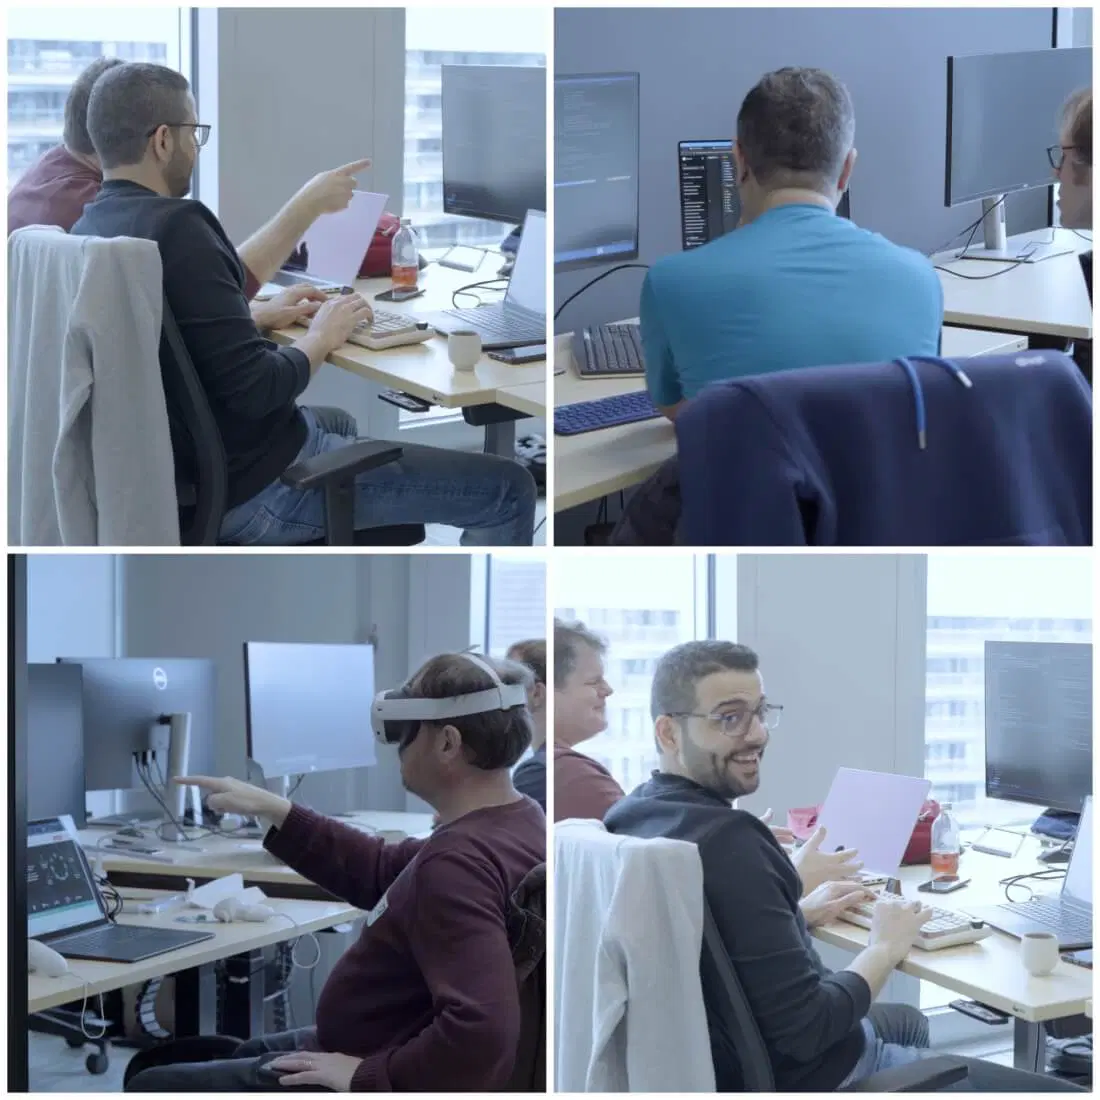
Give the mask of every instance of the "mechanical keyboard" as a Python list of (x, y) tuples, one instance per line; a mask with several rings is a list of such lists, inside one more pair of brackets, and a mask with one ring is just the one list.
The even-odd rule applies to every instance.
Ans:
[(574, 435), (656, 418), (660, 416), (646, 391), (639, 391), (558, 407), (554, 413), (554, 430), (556, 435)]
[[(992, 929), (982, 921), (975, 921), (966, 915), (939, 908), (932, 908), (932, 915), (922, 928), (913, 945), (926, 952), (979, 941), (989, 936)], [(839, 919), (866, 929), (871, 929), (874, 903), (869, 901), (853, 907), (841, 913)]]
[(575, 336), (573, 347), (574, 360), (579, 377), (589, 379), (643, 376), (645, 372), (639, 326), (635, 324), (614, 324), (586, 328)]
[[(430, 325), (412, 316), (375, 309), (372, 322), (361, 322), (353, 331), (347, 342), (373, 350), (382, 350), (394, 347), (424, 342), (432, 337), (433, 331)], [(309, 328), (309, 318), (300, 323), (305, 327)]]

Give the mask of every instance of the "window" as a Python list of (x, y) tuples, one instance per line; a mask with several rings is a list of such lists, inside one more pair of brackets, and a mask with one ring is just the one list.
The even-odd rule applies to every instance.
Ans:
[[(72, 82), (91, 61), (106, 55), (129, 61), (147, 61), (189, 72), (189, 9), (155, 7), (66, 9), (18, 7), (8, 9), (8, 155), (7, 182), (9, 190), (39, 157), (61, 142), (64, 104)], [(64, 38), (57, 37), (62, 27)]]
[(1089, 555), (1036, 554), (974, 557), (940, 553), (927, 557), (927, 620), (925, 774), (933, 782), (931, 797), (952, 804), (963, 824), (978, 826), (1030, 822), (1038, 815), (1038, 807), (985, 798), (985, 754), (984, 645), (987, 640), (1069, 642), (1091, 642), (1092, 585)]
[(709, 592), (707, 557), (632, 554), (613, 557), (558, 555), (553, 562), (553, 596), (558, 618), (579, 620), (605, 638), (609, 647), (605, 657), (606, 677), (614, 692), (608, 701), (608, 727), (605, 732), (577, 747), (605, 765), (623, 789), (628, 791), (646, 779), (657, 764), (649, 708), (650, 687), (657, 660), (674, 645), (707, 636)]
[(404, 214), (412, 219), (424, 248), (440, 248), (458, 243), (485, 246), (498, 246), (511, 229), (507, 225), (443, 214), (441, 122), (441, 65), (479, 65), (546, 66), (548, 23), (545, 13), (537, 8), (494, 8), (490, 9), (409, 7), (406, 11), (406, 87), (404, 173), (405, 179)]
[(511, 645), (519, 641), (544, 638), (546, 633), (546, 564), (543, 558), (534, 558), (529, 554), (498, 553), (489, 555), (485, 650), (492, 655), (503, 656)]

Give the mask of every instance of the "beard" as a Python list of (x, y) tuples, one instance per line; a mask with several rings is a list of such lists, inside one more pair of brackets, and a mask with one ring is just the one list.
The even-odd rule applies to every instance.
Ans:
[[(759, 769), (753, 778), (746, 780), (735, 775), (733, 758), (747, 751), (745, 747), (731, 748), (728, 752), (721, 754), (705, 751), (685, 736), (682, 742), (682, 762), (690, 778), (699, 785), (723, 799), (730, 802), (755, 792), (759, 785)], [(762, 761), (765, 745), (758, 749)]]
[(177, 147), (164, 171), (164, 179), (171, 198), (183, 198), (191, 191), (194, 162), (183, 149)]

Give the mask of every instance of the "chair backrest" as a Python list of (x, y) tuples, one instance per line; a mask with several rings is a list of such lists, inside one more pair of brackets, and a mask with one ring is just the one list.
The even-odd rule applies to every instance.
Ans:
[(775, 1084), (770, 1058), (735, 970), (731, 962), (708, 904), (704, 901), (703, 945), (701, 972), (704, 997), (716, 1070), (718, 1091), (726, 1091), (731, 1083), (722, 1080), (722, 1068), (735, 1059), (740, 1069), (740, 1089), (750, 1092), (774, 1092)]
[(180, 503), (181, 543), (185, 545), (214, 545), (227, 505), (228, 481), (227, 461), (220, 433), (208, 400), (165, 295), (164, 299), (161, 348), (161, 365), (166, 397), (174, 431), (186, 435), (186, 441), (176, 439), (177, 446), (182, 443), (186, 446), (186, 458), (182, 461), (177, 449), (177, 493)]
[(546, 1001), (547, 992), (546, 969), (546, 863), (537, 866), (525, 877), (510, 899), (507, 926), (520, 999), (520, 1034), (515, 1065), (506, 1092), (544, 1092), (546, 1085)]

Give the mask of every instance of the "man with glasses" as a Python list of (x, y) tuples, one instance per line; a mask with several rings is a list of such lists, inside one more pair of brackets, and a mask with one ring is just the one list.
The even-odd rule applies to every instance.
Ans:
[[(872, 1004), (894, 969), (906, 956), (929, 912), (919, 903), (879, 900), (867, 947), (841, 972), (829, 972), (815, 952), (807, 924), (831, 920), (846, 906), (863, 899), (863, 891), (842, 879), (858, 868), (851, 853), (820, 853), (820, 833), (807, 855), (788, 856), (771, 830), (753, 814), (733, 808), (731, 802), (758, 790), (764, 753), (783, 709), (766, 698), (757, 655), (747, 647), (721, 641), (693, 641), (674, 648), (659, 660), (651, 690), (651, 708), (661, 770), (610, 810), (604, 820), (609, 831), (644, 838), (669, 837), (698, 845), (706, 899), (771, 1059), (777, 1091), (830, 1091), (861, 1080), (879, 1070), (922, 1058), (928, 1045), (927, 1025), (915, 1008)], [(1060, 1084), (984, 1062), (969, 1062), (968, 1087), (978, 1091), (1061, 1090)], [(718, 1092), (744, 1091), (744, 1083), (729, 1036), (711, 1036)], [(840, 874), (840, 883), (825, 881)]]
[[(311, 543), (326, 536), (322, 489), (298, 490), (282, 484), (281, 476), (292, 463), (349, 446), (354, 433), (341, 433), (296, 401), (324, 362), (373, 311), (357, 293), (334, 297), (320, 305), (307, 332), (290, 347), (277, 347), (262, 337), (249, 313), (242, 260), (214, 215), (201, 203), (187, 198), (198, 151), (209, 136), (210, 126), (199, 122), (187, 79), (168, 67), (132, 62), (109, 70), (96, 81), (89, 100), (88, 129), (104, 172), (104, 186), (72, 230), (86, 236), (144, 238), (158, 243), (166, 298), (202, 384), (220, 432), (228, 466), (228, 508), (219, 533), (220, 542), (247, 545)], [(465, 528), (466, 545), (531, 545), (537, 488), (530, 474), (518, 463), (493, 456), (403, 444), (400, 460), (358, 476), (355, 487), (355, 528), (434, 523)], [(274, 222), (247, 263), (258, 281), (268, 280), (295, 248), (306, 225), (283, 233)], [(172, 432), (176, 465), (186, 473), (194, 463), (189, 441)], [(348, 165), (348, 199), (355, 172), (370, 162)]]

